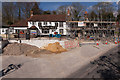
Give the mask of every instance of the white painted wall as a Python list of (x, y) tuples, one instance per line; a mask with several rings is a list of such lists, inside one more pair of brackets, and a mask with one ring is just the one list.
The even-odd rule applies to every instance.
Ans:
[[(38, 24), (40, 22), (36, 21), (38, 22), (34, 22), (34, 25), (32, 24), (33, 22), (28, 21), (28, 28), (33, 27), (31, 26), (36, 26), (40, 32), (41, 34), (42, 32), (41, 28), (40, 30)], [(41, 21), (41, 23), (42, 23), (42, 22)]]
[(0, 34), (6, 34), (6, 30), (9, 28), (0, 28)]
[[(0, 34), (6, 34), (6, 30), (9, 30), (9, 35), (10, 34), (12, 34), (16, 32), (14, 31), (16, 30), (12, 29), (11, 30), (7, 28), (0, 28)], [(4, 31), (4, 32), (3, 33), (3, 31)]]
[(27, 29), (27, 27), (14, 27), (14, 29), (22, 30)]
[[(44, 22), (40, 21), (42, 22), (37, 22), (39, 21), (33, 23), (35, 24), (33, 25), (32, 22), (28, 22), (28, 28), (32, 27), (32, 26), (36, 26), (39, 30), (42, 36), (42, 30), (40, 29), (39, 28), (38, 23), (41, 23), (42, 26), (51, 26), (55, 26), (55, 24), (56, 22), (51, 22), (51, 25), (50, 22), (46, 22), (48, 23), (45, 25)], [(61, 23), (57, 22), (58, 24), (58, 25), (57, 29), (53, 32), (52, 33), (52, 29), (49, 30), (49, 34), (47, 34), (45, 35), (53, 34), (54, 34), (54, 32), (58, 32), (59, 35), (59, 32), (60, 34), (59, 29), (63, 29), (63, 35), (66, 35), (67, 33), (66, 29), (67, 27), (66, 22), (63, 22), (63, 27), (60, 27), (59, 24)], [(44, 36), (45, 34), (43, 34)]]

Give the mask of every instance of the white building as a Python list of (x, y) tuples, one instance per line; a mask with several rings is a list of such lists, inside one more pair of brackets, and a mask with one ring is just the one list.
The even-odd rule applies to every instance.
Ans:
[(38, 32), (34, 32), (36, 31), (31, 29), (32, 34), (33, 33), (37, 33), (41, 35), (47, 35), (57, 33), (63, 35), (67, 35), (67, 33), (66, 29), (68, 28), (66, 22), (66, 15), (35, 15), (31, 16), (28, 20), (28, 27), (29, 29), (33, 27), (36, 28), (37, 28)]
[[(10, 26), (9, 29), (8, 28), (2, 28), (0, 32), (2, 33), (0, 34), (5, 34), (7, 29), (8, 31), (9, 30), (9, 34), (21, 34), (22, 36), (23, 38), (28, 30), (29, 30), (30, 34), (33, 35), (40, 35), (44, 36), (48, 35), (47, 36), (51, 34), (53, 34), (53, 35), (57, 33), (57, 34), (66, 35), (67, 35), (67, 29), (68, 27), (66, 21), (66, 15), (34, 15), (30, 17), (30, 18), (26, 20), (22, 20)], [(4, 30), (4, 33), (3, 31)]]

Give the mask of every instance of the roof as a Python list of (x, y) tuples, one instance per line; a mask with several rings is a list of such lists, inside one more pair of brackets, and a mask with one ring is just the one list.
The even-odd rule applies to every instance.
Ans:
[(28, 27), (28, 20), (22, 20), (18, 22), (13, 24), (13, 25), (10, 26), (13, 27)]
[(66, 21), (66, 15), (62, 15), (64, 14), (60, 15), (34, 15), (29, 18), (28, 21)]
[(37, 27), (36, 26), (32, 26), (32, 27), (29, 28), (31, 29), (37, 29)]

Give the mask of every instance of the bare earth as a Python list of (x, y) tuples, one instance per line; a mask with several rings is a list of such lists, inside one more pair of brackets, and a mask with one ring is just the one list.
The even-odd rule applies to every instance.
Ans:
[(22, 67), (15, 71), (9, 74), (4, 76), (6, 78), (64, 78), (86, 65), (92, 60), (96, 59), (98, 57), (103, 54), (110, 49), (116, 46), (115, 44), (111, 44), (107, 45), (100, 44), (99, 46), (94, 45), (84, 45), (81, 47), (69, 50), (69, 51), (61, 53), (62, 54), (41, 54), (39, 58), (35, 58), (28, 56), (23, 55), (17, 56), (4, 55), (1, 57), (0, 58), (2, 58), (2, 68), (6, 68), (9, 64), (17, 64), (24, 63)]

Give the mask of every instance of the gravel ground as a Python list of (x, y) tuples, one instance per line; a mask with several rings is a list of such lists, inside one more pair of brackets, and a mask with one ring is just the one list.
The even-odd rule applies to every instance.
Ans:
[[(120, 55), (120, 44), (119, 46), (109, 51), (105, 54), (102, 56), (101, 56), (97, 59), (90, 63), (94, 66), (92, 67), (98, 66), (90, 72), (83, 77), (86, 78), (103, 78), (103, 80), (116, 80), (120, 79), (120, 61), (119, 63)], [(106, 79), (107, 78), (109, 79)]]

